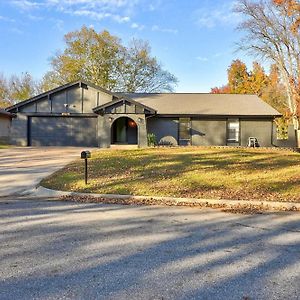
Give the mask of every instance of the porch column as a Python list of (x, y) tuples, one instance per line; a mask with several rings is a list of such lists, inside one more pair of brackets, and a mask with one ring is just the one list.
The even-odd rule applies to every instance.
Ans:
[(138, 127), (138, 145), (141, 149), (142, 148), (148, 147), (147, 134), (146, 118), (144, 114), (138, 114), (140, 115), (135, 115), (136, 117), (135, 122), (137, 123)]
[(111, 143), (111, 137), (110, 126), (111, 126), (108, 115), (102, 115), (104, 116), (99, 115), (97, 119), (98, 119), (98, 126), (97, 130), (98, 134), (98, 146), (101, 148), (109, 148)]

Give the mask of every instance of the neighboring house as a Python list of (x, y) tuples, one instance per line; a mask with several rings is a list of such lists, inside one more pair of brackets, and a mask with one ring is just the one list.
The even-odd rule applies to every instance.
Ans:
[(113, 93), (89, 83), (78, 81), (57, 88), (12, 106), (6, 110), (17, 115), (12, 121), (11, 135), (12, 143), (27, 146), (57, 146), (89, 146), (108, 147), (112, 144), (136, 144), (142, 147), (147, 146), (147, 134), (154, 133), (160, 145), (236, 145), (246, 146), (249, 137), (256, 137), (261, 146), (274, 146), (274, 117), (280, 116), (279, 112), (254, 95), (216, 94), (160, 93), (152, 94), (131, 94)]
[(0, 144), (8, 144), (9, 142), (10, 133), (10, 129), (12, 114), (2, 109), (0, 109)]

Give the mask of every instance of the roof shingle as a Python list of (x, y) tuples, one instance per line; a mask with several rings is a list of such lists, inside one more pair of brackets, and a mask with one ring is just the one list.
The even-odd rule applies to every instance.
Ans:
[(179, 114), (208, 115), (244, 116), (280, 116), (280, 113), (257, 96), (253, 95), (227, 94), (201, 94), (179, 93), (152, 93), (147, 94), (139, 93), (135, 93), (131, 94), (123, 94), (132, 99), (156, 110), (158, 114), (168, 114), (175, 115)]

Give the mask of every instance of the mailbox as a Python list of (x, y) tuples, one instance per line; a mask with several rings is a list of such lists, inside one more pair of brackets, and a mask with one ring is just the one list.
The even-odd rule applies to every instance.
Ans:
[(84, 159), (85, 165), (85, 184), (87, 184), (88, 180), (88, 158), (91, 158), (91, 152), (87, 150), (83, 151), (81, 153), (81, 159)]
[(83, 151), (81, 153), (81, 159), (86, 159), (91, 158), (91, 152), (87, 150)]

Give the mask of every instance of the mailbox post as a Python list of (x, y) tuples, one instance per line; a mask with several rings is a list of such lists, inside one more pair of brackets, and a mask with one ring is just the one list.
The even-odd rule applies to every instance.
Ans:
[(83, 151), (81, 153), (81, 159), (84, 159), (85, 161), (85, 183), (87, 186), (88, 180), (88, 158), (91, 158), (91, 152), (87, 150)]

